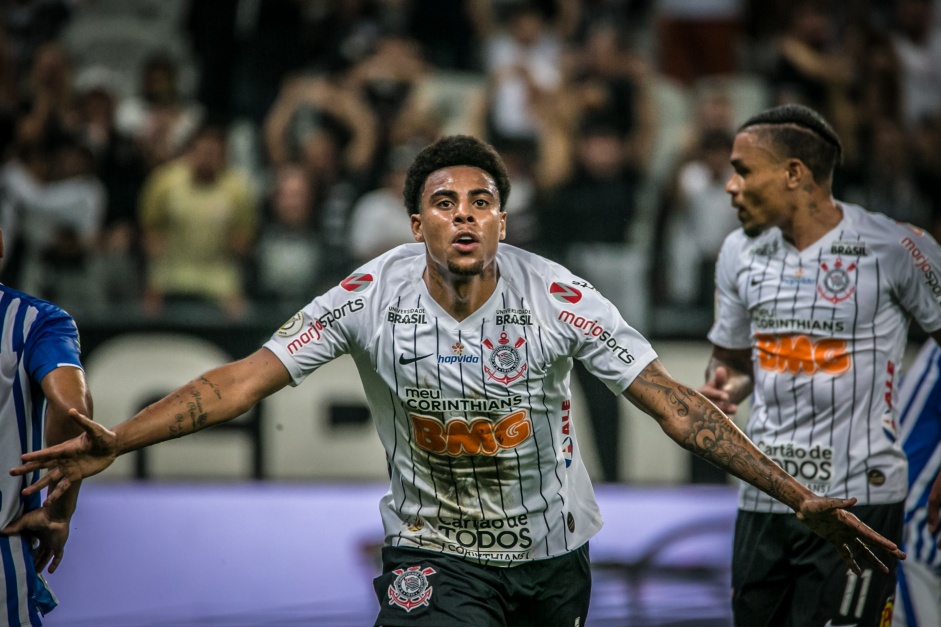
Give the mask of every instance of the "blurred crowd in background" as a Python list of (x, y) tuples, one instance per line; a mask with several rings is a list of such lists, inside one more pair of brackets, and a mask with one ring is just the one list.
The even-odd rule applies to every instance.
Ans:
[(405, 170), (418, 150), (441, 134), (468, 133), (490, 141), (505, 158), (512, 177), (507, 241), (570, 265), (620, 306), (627, 320), (651, 336), (703, 336), (711, 321), (714, 260), (725, 235), (739, 225), (724, 189), (735, 128), (749, 116), (773, 104), (798, 101), (820, 110), (839, 131), (846, 151), (833, 191), (837, 197), (941, 235), (941, 1), (924, 0), (0, 0), (0, 223), (7, 248), (0, 282), (57, 301), (80, 321), (110, 316), (202, 316), (221, 323), (269, 316), (275, 324), (376, 254), (413, 239), (401, 198)]

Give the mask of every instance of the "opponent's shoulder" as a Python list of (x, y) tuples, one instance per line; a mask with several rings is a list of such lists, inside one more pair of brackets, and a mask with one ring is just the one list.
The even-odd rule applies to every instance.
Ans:
[(65, 310), (51, 302), (24, 292), (0, 284), (0, 317), (12, 316), (12, 320), (22, 320), (24, 336), (32, 336), (44, 329), (77, 336), (77, 327), (72, 317)]

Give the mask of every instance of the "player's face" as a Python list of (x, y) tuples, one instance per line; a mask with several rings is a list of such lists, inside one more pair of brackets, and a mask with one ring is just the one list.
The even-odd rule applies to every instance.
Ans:
[(425, 243), (429, 262), (453, 275), (462, 276), (479, 275), (494, 262), (499, 241), (505, 238), (506, 213), (500, 210), (501, 199), (493, 178), (486, 171), (470, 166), (452, 166), (432, 172), (425, 181), (421, 196), (419, 214), (411, 216), (412, 230), (416, 240)]
[(738, 218), (747, 236), (754, 237), (770, 227), (780, 226), (787, 213), (786, 196), (788, 176), (788, 161), (778, 157), (769, 147), (762, 143), (756, 133), (746, 131), (738, 134), (734, 141), (730, 160), (734, 171), (725, 186), (726, 192), (730, 194), (732, 206), (737, 210)]

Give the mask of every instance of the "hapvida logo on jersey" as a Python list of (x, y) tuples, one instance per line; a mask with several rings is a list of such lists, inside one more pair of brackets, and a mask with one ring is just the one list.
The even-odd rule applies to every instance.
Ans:
[(800, 373), (811, 375), (819, 372), (836, 376), (850, 371), (853, 365), (852, 356), (847, 351), (847, 341), (830, 338), (817, 339), (804, 335), (783, 335), (755, 334), (756, 346), (759, 367), (766, 371), (796, 375)]
[(490, 339), (483, 340), (483, 345), (491, 351), (489, 359), (490, 367), (484, 365), (484, 370), (489, 378), (505, 386), (522, 377), (528, 367), (523, 361), (518, 349), (527, 341), (520, 336), (511, 346), (508, 334), (503, 331), (498, 339), (496, 347)]
[(466, 347), (462, 343), (458, 342), (451, 346), (453, 355), (438, 355), (438, 363), (441, 364), (464, 363), (479, 363), (480, 359), (479, 356), (471, 354), (464, 354)]
[(495, 456), (499, 451), (515, 448), (530, 438), (533, 432), (533, 426), (526, 410), (521, 409), (494, 421), (486, 417), (477, 417), (470, 420), (455, 418), (444, 423), (440, 418), (414, 413), (408, 413), (412, 424), (415, 445), (428, 452), (439, 455), (444, 454), (453, 457), (468, 455)]
[(825, 261), (819, 265), (824, 273), (821, 285), (817, 287), (818, 294), (825, 299), (834, 304), (847, 300), (856, 292), (855, 281), (857, 267), (855, 263), (851, 263), (844, 268), (842, 258), (837, 258), (831, 268)]

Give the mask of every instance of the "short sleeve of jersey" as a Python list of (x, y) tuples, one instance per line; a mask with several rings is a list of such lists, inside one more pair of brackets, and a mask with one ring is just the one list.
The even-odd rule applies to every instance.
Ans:
[(707, 337), (714, 345), (729, 349), (746, 349), (751, 347), (751, 321), (749, 313), (740, 296), (736, 281), (745, 237), (741, 231), (735, 231), (727, 237), (719, 254), (716, 269), (715, 319)]
[(647, 339), (625, 321), (616, 307), (586, 282), (577, 277), (563, 275), (559, 280), (549, 285), (549, 301), (555, 309), (557, 328), (566, 342), (571, 355), (581, 361), (589, 372), (598, 378), (615, 394), (622, 394), (646, 366), (658, 357)]
[(353, 345), (351, 341), (357, 330), (353, 326), (357, 317), (365, 315), (366, 298), (353, 295), (337, 286), (312, 301), (281, 326), (264, 345), (276, 355), (289, 371), (294, 386), (298, 385), (315, 370), (341, 355), (350, 353)]
[(890, 242), (893, 254), (887, 256), (891, 267), (896, 297), (899, 303), (926, 332), (931, 333), (941, 328), (941, 248), (931, 236), (919, 229), (899, 225), (897, 244)]
[(80, 358), (80, 345), (77, 327), (70, 316), (57, 307), (44, 303), (39, 309), (39, 313), (30, 328), (24, 348), (24, 362), (28, 373), (34, 381), (41, 382), (48, 373), (62, 366), (82, 368)]

